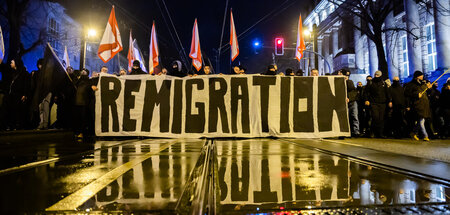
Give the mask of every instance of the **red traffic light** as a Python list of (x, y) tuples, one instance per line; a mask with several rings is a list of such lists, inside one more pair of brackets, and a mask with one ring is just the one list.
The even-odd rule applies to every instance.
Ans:
[(275, 55), (284, 55), (284, 39), (282, 38), (275, 38)]

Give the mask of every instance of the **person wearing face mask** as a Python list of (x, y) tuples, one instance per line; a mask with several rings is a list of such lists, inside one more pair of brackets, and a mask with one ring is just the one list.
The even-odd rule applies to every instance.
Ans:
[(366, 77), (366, 85), (361, 87), (360, 100), (362, 111), (361, 110), (362, 118), (361, 120), (360, 118), (360, 132), (366, 136), (370, 136), (371, 130), (372, 120), (371, 109), (371, 105), (367, 106), (365, 102), (367, 100), (368, 94), (367, 89), (372, 83), (372, 75), (371, 77), (370, 75)]
[(405, 117), (406, 111), (406, 102), (404, 94), (404, 89), (400, 82), (400, 81), (399, 77), (394, 77), (393, 82), (389, 90), (392, 97), (392, 122), (391, 126), (394, 137), (398, 138), (402, 138), (406, 135), (405, 131), (406, 125)]
[(450, 135), (450, 78), (448, 78), (446, 83), (443, 86), (441, 90), (441, 94), (439, 99), (440, 111), (444, 121), (444, 124), (441, 130), (441, 136), (443, 137), (447, 137), (447, 139)]
[(441, 114), (439, 101), (441, 94), (441, 93), (438, 89), (438, 82), (435, 82), (432, 86), (432, 88), (427, 91), (428, 93), (428, 97), (430, 102), (431, 114), (431, 119), (430, 123), (433, 131), (433, 135), (436, 136), (440, 134), (442, 129), (443, 121)]
[(130, 75), (139, 75), (148, 74), (142, 70), (140, 66), (140, 61), (136, 60), (135, 61), (134, 59), (132, 68), (129, 74)]
[(272, 64), (273, 65), (270, 65), (268, 66), (268, 70), (263, 74), (266, 75), (277, 75), (277, 66)]
[(178, 77), (184, 77), (188, 75), (184, 72), (183, 72), (182, 68), (182, 64), (179, 60), (175, 60), (177, 61), (172, 62), (170, 71), (168, 75)]
[(75, 114), (75, 124), (74, 131), (77, 138), (82, 139), (85, 134), (86, 134), (88, 125), (89, 110), (90, 96), (92, 90), (91, 85), (89, 78), (89, 69), (82, 69), (80, 73), (80, 77), (76, 83), (76, 87), (77, 87), (75, 95), (75, 100), (74, 104), (75, 104), (74, 110)]

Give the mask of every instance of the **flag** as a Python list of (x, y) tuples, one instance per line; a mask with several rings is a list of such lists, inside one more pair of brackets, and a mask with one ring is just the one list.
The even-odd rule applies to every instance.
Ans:
[(109, 19), (107, 24), (101, 41), (99, 45), (98, 54), (99, 58), (105, 63), (106, 63), (110, 60), (118, 53), (123, 49), (122, 44), (120, 33), (118, 27), (117, 21), (115, 15), (114, 7), (113, 5), (110, 15)]
[(71, 86), (75, 88), (71, 79), (69, 75), (61, 62), (52, 48), (48, 42), (44, 54), (44, 59), (41, 71), (37, 78), (37, 83), (32, 102), (32, 106), (35, 111), (43, 99), (47, 96), (49, 92), (56, 93), (65, 93), (61, 90), (67, 86)]
[(134, 59), (135, 60), (134, 56), (135, 58), (133, 43), (132, 32), (130, 29), (129, 45), (128, 54), (127, 59), (128, 57), (128, 71), (130, 72), (132, 68), (133, 64)]
[(0, 62), (1, 64), (3, 60), (5, 55), (5, 50), (3, 36), (2, 30), (0, 25)]
[(234, 61), (235, 59), (239, 54), (239, 49), (237, 37), (234, 22), (234, 20), (233, 15), (231, 10), (230, 13), (230, 37), (231, 55), (231, 61)]
[(306, 49), (303, 34), (302, 25), (302, 21), (301, 14), (299, 18), (298, 29), (297, 39), (296, 52), (295, 57), (296, 57), (299, 62), (302, 58), (303, 56), (303, 51)]
[(140, 62), (140, 66), (143, 71), (146, 72), (147, 72), (145, 65), (145, 62), (141, 51), (138, 46), (138, 44), (135, 38), (133, 41), (133, 51), (134, 57), (133, 57), (134, 59), (139, 61)]
[(197, 19), (195, 19), (195, 20), (192, 33), (192, 37), (191, 48), (190, 52), (189, 57), (192, 58), (192, 63), (193, 65), (196, 69), (198, 72), (202, 67), (202, 57), (200, 43), (198, 30)]
[(65, 69), (67, 69), (67, 67), (70, 67), (70, 61), (66, 45), (65, 47), (63, 59), (63, 62), (62, 62)]
[(151, 34), (150, 42), (149, 61), (149, 74), (153, 74), (154, 72), (154, 68), (159, 65), (159, 51), (157, 41), (155, 26), (155, 25), (154, 21), (153, 24)]

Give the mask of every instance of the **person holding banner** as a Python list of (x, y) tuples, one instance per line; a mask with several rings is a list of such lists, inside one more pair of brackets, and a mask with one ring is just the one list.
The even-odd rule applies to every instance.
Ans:
[(172, 61), (170, 73), (167, 75), (178, 77), (184, 77), (188, 75), (182, 70), (182, 63), (178, 60), (177, 60), (173, 62)]
[(140, 66), (140, 61), (136, 60), (135, 61), (134, 59), (133, 64), (130, 74), (129, 72), (129, 75), (139, 75), (146, 74), (148, 73), (144, 72)]
[(277, 66), (272, 64), (273, 65), (270, 65), (268, 66), (268, 70), (263, 74), (266, 75), (277, 75)]

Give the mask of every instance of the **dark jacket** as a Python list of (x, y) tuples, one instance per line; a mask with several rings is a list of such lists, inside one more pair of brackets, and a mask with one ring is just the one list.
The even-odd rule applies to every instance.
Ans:
[(349, 100), (349, 102), (352, 102), (357, 101), (358, 97), (358, 92), (355, 86), (353, 81), (352, 80), (348, 80), (346, 81), (347, 87), (347, 96)]
[(90, 81), (88, 76), (81, 76), (79, 80), (77, 81), (76, 85), (77, 87), (75, 95), (75, 105), (81, 106), (85, 106), (89, 104), (90, 100), (91, 90), (92, 92), (91, 85), (92, 87), (91, 81)]
[(366, 86), (367, 95), (366, 96), (366, 101), (369, 101), (370, 103), (381, 104), (386, 104), (391, 101), (391, 97), (387, 86), (383, 80), (382, 81), (381, 77), (376, 77), (378, 78), (374, 78), (373, 77), (372, 84)]
[(406, 106), (405, 93), (404, 89), (401, 85), (400, 83), (397, 83), (395, 81), (389, 89), (392, 99), (393, 107), (396, 108), (405, 108)]
[(9, 93), (10, 95), (19, 96), (29, 96), (30, 92), (31, 83), (30, 74), (23, 68), (19, 68), (16, 70), (12, 70), (12, 79), (9, 88)]
[(136, 69), (133, 68), (129, 74), (130, 75), (137, 75), (148, 74), (145, 72), (139, 67), (140, 68)]
[(432, 88), (427, 91), (428, 97), (430, 104), (431, 109), (434, 111), (434, 110), (438, 109), (439, 105), (440, 94), (441, 94), (439, 90), (438, 90), (436, 86), (433, 86)]
[(440, 103), (440, 108), (443, 109), (450, 110), (450, 89), (447, 89), (447, 87), (448, 83), (445, 83), (441, 91), (441, 94), (439, 99)]
[(425, 92), (419, 99), (419, 93), (423, 92), (427, 87), (426, 84), (423, 84), (418, 81), (414, 79), (413, 79), (408, 86), (408, 91), (407, 89), (406, 95), (409, 99), (410, 104), (412, 109), (417, 115), (418, 117), (423, 118), (430, 118), (431, 116), (430, 104), (428, 98), (427, 94)]

